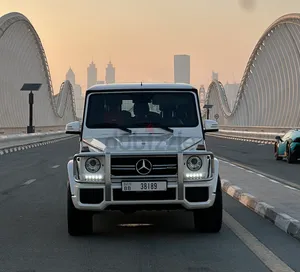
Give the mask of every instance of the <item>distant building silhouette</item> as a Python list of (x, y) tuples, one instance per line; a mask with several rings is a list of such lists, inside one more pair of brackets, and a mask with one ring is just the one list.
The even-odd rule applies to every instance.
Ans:
[(87, 69), (87, 88), (89, 88), (97, 83), (97, 70), (96, 66), (93, 61), (92, 62)]
[(97, 81), (97, 84), (105, 84), (105, 81)]
[(240, 84), (238, 83), (229, 83), (227, 82), (224, 86), (225, 91), (227, 98), (228, 103), (231, 110), (233, 110), (234, 104), (236, 100), (236, 99)]
[(71, 68), (72, 67), (70, 67), (66, 75), (66, 80), (69, 80), (72, 85), (74, 93), (75, 103), (76, 109), (76, 113), (77, 117), (82, 118), (83, 114), (83, 110), (84, 98), (82, 94), (82, 90), (80, 85), (76, 84), (75, 75), (75, 74)]
[(212, 72), (212, 81), (215, 80), (219, 81), (218, 80), (218, 73), (215, 73), (213, 70)]
[(201, 111), (205, 103), (206, 94), (205, 90), (204, 85), (201, 85), (199, 91), (200, 105)]
[(113, 67), (112, 63), (110, 62), (112, 61), (110, 61), (107, 66), (106, 69), (106, 73), (105, 80), (106, 84), (115, 83), (115, 67)]
[(183, 83), (190, 84), (190, 56), (188, 55), (175, 55), (174, 58), (174, 82), (177, 83)]

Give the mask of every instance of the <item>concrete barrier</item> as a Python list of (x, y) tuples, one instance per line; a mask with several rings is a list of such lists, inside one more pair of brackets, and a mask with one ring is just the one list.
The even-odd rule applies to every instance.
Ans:
[[(0, 127), (0, 135), (4, 135), (21, 134), (27, 134), (27, 128), (25, 127)], [(55, 132), (64, 130), (65, 126), (36, 126), (35, 128), (35, 132), (38, 133)]]
[(273, 141), (275, 142), (275, 137), (279, 135), (280, 136), (282, 136), (286, 133), (278, 132), (266, 132), (246, 131), (238, 131), (226, 130), (220, 129), (218, 133), (214, 133), (214, 135), (226, 136), (244, 139), (254, 140)]
[(280, 136), (282, 137), (285, 133), (294, 128), (286, 127), (258, 127), (260, 126), (255, 127), (255, 126), (251, 127), (229, 126), (225, 126), (221, 125), (220, 127), (219, 125), (219, 132), (215, 133), (208, 133), (211, 135), (223, 137), (226, 137), (238, 139), (245, 139), (249, 140), (258, 141), (275, 142), (275, 138), (276, 136)]
[(231, 126), (219, 125), (219, 129), (221, 130), (232, 131), (244, 131), (255, 132), (259, 132), (276, 133), (283, 134), (292, 129), (295, 129), (291, 127), (275, 127), (253, 126), (249, 127), (235, 126)]
[(62, 138), (71, 137), (72, 135), (65, 134), (65, 131), (58, 131), (54, 132), (40, 133), (24, 134), (4, 135), (0, 136), (0, 150), (8, 148), (14, 147), (36, 143)]

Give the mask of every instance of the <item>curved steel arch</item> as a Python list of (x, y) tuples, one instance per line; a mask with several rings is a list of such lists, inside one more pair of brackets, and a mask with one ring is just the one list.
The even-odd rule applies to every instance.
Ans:
[[(75, 102), (72, 84), (68, 81), (63, 82), (58, 95), (54, 95), (49, 67), (43, 46), (37, 33), (30, 21), (22, 14), (15, 12), (0, 17), (0, 118), (0, 127), (23, 127), (27, 125), (28, 98), (23, 95), (20, 91), (23, 83), (30, 82), (35, 82), (42, 83), (41, 90), (35, 94), (35, 114), (34, 118), (37, 126), (48, 126), (63, 125), (68, 122), (76, 119)], [(59, 99), (54, 98), (59, 96)]]
[(221, 125), (244, 126), (263, 126), (286, 127), (296, 127), (300, 125), (300, 22), (300, 14), (289, 14), (281, 17), (271, 24), (263, 34), (256, 45), (249, 59), (243, 75), (232, 111), (230, 110), (223, 85), (218, 81), (214, 81), (209, 85), (206, 99), (206, 103), (214, 105), (211, 111), (212, 116), (217, 113), (221, 116), (218, 121)]

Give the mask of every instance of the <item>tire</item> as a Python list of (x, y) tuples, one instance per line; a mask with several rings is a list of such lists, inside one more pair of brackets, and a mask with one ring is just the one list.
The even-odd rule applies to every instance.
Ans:
[(67, 195), (67, 215), (68, 231), (69, 235), (74, 236), (78, 236), (92, 234), (93, 232), (93, 213), (87, 211), (83, 211), (76, 209), (72, 201), (70, 188), (68, 184)]
[(275, 155), (275, 159), (278, 160), (282, 160), (282, 157), (278, 156), (278, 147), (276, 143), (274, 148), (275, 150), (274, 149)]
[(221, 230), (222, 226), (223, 205), (222, 194), (220, 177), (218, 177), (218, 182), (216, 192), (216, 196), (214, 204), (209, 208), (204, 209), (200, 209), (193, 211), (194, 217), (194, 224), (196, 231), (200, 232), (211, 233), (217, 233)]
[(287, 152), (286, 150), (287, 156), (287, 161), (289, 164), (294, 163), (295, 159), (294, 158), (291, 154), (290, 150), (290, 146), (288, 143), (287, 148)]

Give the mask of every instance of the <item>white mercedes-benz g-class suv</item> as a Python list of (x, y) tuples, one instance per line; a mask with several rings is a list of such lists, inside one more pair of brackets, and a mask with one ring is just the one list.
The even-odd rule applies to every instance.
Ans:
[(82, 123), (75, 121), (66, 125), (66, 134), (79, 134), (80, 140), (80, 151), (68, 162), (67, 207), (68, 229), (69, 235), (79, 235), (93, 233), (93, 214), (111, 210), (117, 210), (125, 212), (133, 212), (141, 210), (168, 210), (181, 209), (193, 212), (195, 229), (202, 232), (219, 232), (222, 225), (222, 194), (219, 173), (219, 161), (214, 157), (213, 153), (206, 150), (205, 133), (218, 131), (218, 123), (212, 120), (202, 121), (198, 92), (193, 86), (185, 84), (167, 84), (141, 83), (137, 84), (121, 84), (95, 85), (86, 91), (84, 112)]

